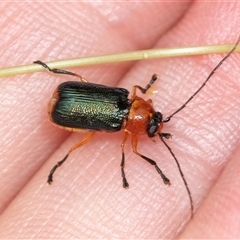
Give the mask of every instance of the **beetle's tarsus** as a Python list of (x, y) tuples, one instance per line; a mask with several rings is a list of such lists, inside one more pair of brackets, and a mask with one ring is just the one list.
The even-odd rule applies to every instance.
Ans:
[(128, 187), (129, 189), (129, 185), (126, 179), (127, 178), (123, 178), (123, 188), (127, 189)]

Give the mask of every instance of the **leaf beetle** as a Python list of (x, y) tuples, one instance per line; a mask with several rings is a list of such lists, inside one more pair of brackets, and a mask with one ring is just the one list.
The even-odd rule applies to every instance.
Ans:
[(89, 141), (97, 131), (102, 132), (114, 132), (123, 130), (124, 134), (121, 146), (122, 152), (121, 165), (121, 172), (124, 189), (129, 187), (124, 170), (125, 161), (124, 146), (130, 134), (132, 138), (132, 146), (133, 152), (155, 167), (157, 171), (166, 185), (171, 185), (170, 181), (164, 174), (155, 161), (139, 153), (137, 149), (138, 139), (138, 135), (147, 134), (150, 139), (158, 135), (160, 139), (167, 148), (175, 161), (188, 194), (191, 208), (191, 218), (194, 211), (193, 202), (190, 190), (186, 181), (180, 165), (176, 157), (171, 149), (167, 144), (165, 140), (171, 138), (171, 134), (162, 132), (164, 123), (169, 122), (173, 116), (183, 109), (203, 88), (215, 72), (230, 55), (234, 52), (240, 41), (240, 36), (230, 52), (219, 62), (196, 92), (181, 106), (167, 118), (163, 119), (162, 113), (155, 111), (151, 99), (145, 100), (137, 95), (137, 89), (144, 95), (157, 79), (157, 75), (153, 74), (148, 84), (144, 88), (138, 85), (133, 86), (130, 98), (128, 98), (130, 92), (123, 88), (105, 86), (105, 85), (90, 83), (81, 76), (75, 73), (60, 69), (55, 68), (51, 69), (47, 64), (38, 60), (33, 62), (40, 65), (53, 73), (70, 75), (78, 77), (80, 81), (70, 81), (61, 83), (54, 92), (52, 97), (49, 102), (48, 107), (48, 113), (50, 121), (55, 125), (66, 130), (74, 132), (88, 132), (88, 134), (78, 143), (71, 147), (66, 156), (53, 167), (49, 175), (47, 181), (50, 185), (53, 181), (53, 175), (57, 168), (61, 166), (66, 160), (72, 151), (80, 147)]

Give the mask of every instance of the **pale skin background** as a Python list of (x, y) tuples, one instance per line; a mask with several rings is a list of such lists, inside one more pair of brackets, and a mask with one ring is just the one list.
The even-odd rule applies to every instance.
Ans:
[[(171, 187), (165, 186), (154, 168), (133, 153), (129, 141), (126, 147), (126, 173), (130, 186), (128, 190), (123, 190), (120, 173), (122, 132), (111, 134), (96, 134), (92, 141), (74, 152), (63, 166), (57, 170), (51, 187), (46, 182), (48, 173), (55, 163), (63, 157), (71, 146), (82, 138), (84, 134), (72, 134), (53, 126), (48, 120), (46, 110), (47, 103), (56, 86), (61, 82), (74, 79), (72, 77), (55, 75), (45, 72), (4, 78), (0, 80), (1, 131), (0, 146), (1, 150), (0, 167), (0, 211), (0, 238), (155, 238), (240, 238), (240, 153), (239, 149), (240, 131), (239, 123), (240, 109), (240, 54), (233, 54), (194, 101), (165, 125), (164, 132), (172, 133), (173, 137), (168, 143), (178, 158), (192, 193), (195, 210), (194, 220), (189, 221), (190, 213), (189, 199), (174, 161), (159, 139), (154, 142), (144, 137), (140, 138), (139, 151), (145, 155), (155, 160), (172, 183)], [(188, 2), (168, 2), (163, 3), (56, 3), (1, 3), (0, 30), (0, 66), (5, 67), (32, 63), (35, 60), (50, 61), (69, 58), (159, 47), (193, 46), (206, 44), (235, 43), (240, 32), (240, 2), (218, 3)], [(130, 89), (135, 84), (145, 86), (153, 73), (157, 73), (159, 78), (154, 87), (159, 93), (146, 96), (153, 99), (155, 109), (162, 112), (165, 117), (178, 108), (201, 84), (213, 68), (224, 55), (222, 54), (146, 61), (71, 69), (80, 74), (90, 81)]]

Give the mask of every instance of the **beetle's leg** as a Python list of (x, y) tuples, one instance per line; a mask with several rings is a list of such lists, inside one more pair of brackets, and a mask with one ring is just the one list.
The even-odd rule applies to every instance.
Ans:
[(137, 147), (138, 139), (137, 135), (132, 135), (132, 144), (133, 152), (148, 162), (155, 167), (157, 171), (160, 175), (164, 183), (164, 184), (169, 185), (171, 185), (170, 180), (165, 176), (161, 170), (157, 165), (156, 162), (149, 158), (141, 154), (137, 151)]
[(57, 168), (61, 166), (66, 160), (70, 154), (71, 152), (88, 142), (92, 137), (94, 133), (95, 132), (92, 132), (90, 133), (83, 138), (80, 142), (71, 147), (71, 148), (68, 152), (66, 156), (54, 166), (50, 172), (50, 174), (49, 174), (47, 182), (50, 184), (53, 182), (53, 175)]
[(81, 80), (79, 81), (86, 82), (88, 81), (82, 77), (82, 76), (72, 72), (56, 68), (51, 69), (47, 64), (39, 60), (35, 61), (33, 63), (41, 65), (43, 67), (49, 71), (57, 74), (63, 74), (75, 76), (79, 78)]
[(135, 99), (136, 95), (136, 89), (139, 89), (144, 95), (151, 86), (156, 81), (158, 76), (157, 74), (153, 74), (150, 81), (149, 82), (144, 89), (143, 87), (142, 87), (138, 85), (133, 86), (132, 90), (132, 94), (131, 98), (132, 100)]
[(129, 133), (127, 131), (126, 133), (125, 131), (124, 136), (121, 146), (122, 150), (122, 158), (120, 166), (121, 166), (121, 173), (123, 180), (123, 188), (128, 188), (129, 186), (129, 185), (125, 176), (124, 168), (125, 162), (125, 158), (124, 147), (128, 137)]
[(161, 133), (163, 132), (159, 133), (161, 137), (168, 139), (172, 138), (172, 135), (169, 133)]

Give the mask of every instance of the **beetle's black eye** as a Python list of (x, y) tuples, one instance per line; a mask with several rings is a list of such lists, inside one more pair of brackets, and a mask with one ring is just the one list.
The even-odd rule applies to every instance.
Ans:
[(160, 112), (156, 112), (153, 117), (151, 121), (149, 122), (147, 130), (148, 137), (152, 138), (153, 137), (154, 137), (156, 132), (158, 131), (159, 123), (163, 122), (162, 121), (162, 114)]
[(162, 122), (162, 114), (160, 112), (156, 112), (154, 117), (155, 121), (159, 122), (158, 123)]

